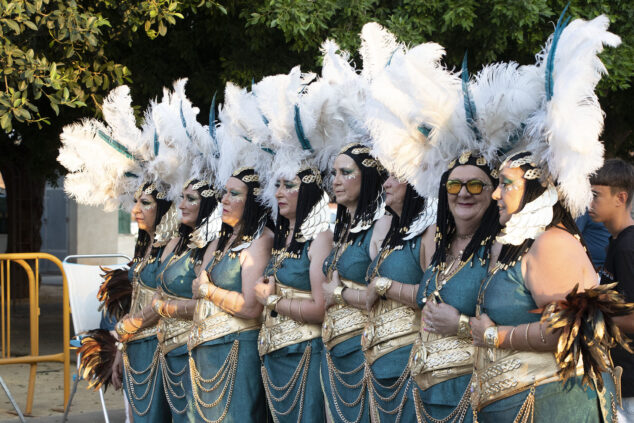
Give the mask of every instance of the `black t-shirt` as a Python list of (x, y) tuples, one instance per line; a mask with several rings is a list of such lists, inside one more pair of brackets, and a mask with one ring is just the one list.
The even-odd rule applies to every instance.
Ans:
[[(610, 238), (604, 267), (601, 271), (602, 283), (618, 282), (617, 288), (625, 297), (626, 301), (630, 302), (634, 302), (634, 224), (620, 232), (616, 239)], [(619, 347), (612, 349), (612, 357), (615, 365), (623, 367), (622, 386), (622, 393), (623, 397), (634, 397), (634, 355)]]

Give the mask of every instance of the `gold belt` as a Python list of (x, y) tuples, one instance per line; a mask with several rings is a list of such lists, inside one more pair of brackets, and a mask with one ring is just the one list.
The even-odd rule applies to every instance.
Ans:
[[(133, 288), (130, 311), (130, 315), (140, 313), (142, 309), (151, 304), (153, 298), (157, 290), (146, 286), (137, 281), (133, 283)], [(156, 325), (154, 326), (145, 328), (137, 332), (128, 339), (127, 342), (142, 339), (156, 335), (157, 331)]]
[[(157, 325), (157, 336), (162, 354), (164, 355), (178, 347), (186, 344), (192, 325), (192, 320), (168, 317), (161, 317)], [(163, 297), (169, 300), (181, 301), (185, 300), (189, 300), (189, 298), (175, 296), (163, 293)]]
[(404, 346), (412, 344), (417, 337), (418, 332), (420, 328), (420, 310), (415, 310), (396, 301), (390, 299), (386, 300), (379, 299), (369, 314), (368, 321), (364, 329), (361, 340), (362, 348), (365, 354), (366, 361), (371, 364), (384, 355)]
[[(321, 325), (317, 324), (308, 324), (299, 322), (289, 317), (278, 313), (276, 317), (272, 317), (270, 313), (266, 312), (265, 319), (260, 331), (258, 345), (259, 354), (261, 356), (288, 346), (313, 339), (321, 336)], [(276, 286), (276, 294), (288, 299), (297, 299), (301, 300), (306, 299), (312, 300), (312, 293), (309, 291), (300, 290), (278, 283)]]
[(445, 336), (425, 331), (421, 331), (413, 346), (409, 366), (413, 377), (420, 388), (424, 390), (434, 385), (463, 375), (472, 373), (474, 360), (474, 348), (471, 338), (459, 338), (455, 336)]
[(188, 347), (190, 350), (203, 343), (220, 338), (229, 334), (250, 330), (259, 329), (261, 324), (261, 319), (245, 319), (231, 315), (223, 310), (212, 302), (206, 299), (201, 299), (197, 301), (193, 323), (189, 334)]
[[(368, 321), (368, 316), (366, 311), (346, 304), (341, 305), (337, 304), (327, 309), (322, 327), (322, 337), (325, 347), (330, 350), (338, 344), (347, 340), (361, 333)], [(366, 290), (367, 286), (348, 280), (342, 279), (342, 283), (348, 288)]]
[[(534, 352), (478, 347), (475, 360), (474, 375), (474, 390), (472, 396), (473, 408), (477, 411), (498, 400), (514, 395), (531, 387), (561, 380), (557, 373), (558, 368), (554, 354), (550, 352)], [(583, 366), (577, 368), (577, 375), (583, 374)]]

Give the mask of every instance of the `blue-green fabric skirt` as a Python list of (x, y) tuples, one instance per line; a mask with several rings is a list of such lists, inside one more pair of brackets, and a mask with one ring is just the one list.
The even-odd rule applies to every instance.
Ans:
[(192, 391), (190, 382), (189, 365), (187, 345), (182, 345), (166, 354), (164, 358), (163, 369), (163, 374), (164, 390), (170, 406), (171, 418), (174, 423), (187, 422), (194, 422), (193, 404), (191, 394)]
[[(603, 396), (608, 401), (604, 410), (608, 412), (606, 416), (607, 420), (603, 420), (599, 396), (593, 386), (582, 386), (581, 377), (571, 378), (568, 384), (564, 385), (560, 382), (553, 382), (535, 387), (534, 423), (564, 422), (587, 423), (599, 423), (603, 421), (611, 422), (611, 396), (616, 400), (614, 396), (614, 386), (610, 377), (603, 376), (606, 387), (606, 391)], [(529, 394), (529, 389), (509, 397), (505, 398), (488, 405), (478, 412), (478, 422), (483, 423), (511, 422), (514, 420)]]
[[(435, 419), (444, 419), (455, 411), (466, 390), (471, 388), (469, 386), (472, 374), (467, 374), (434, 385), (425, 390), (420, 389), (412, 379), (412, 385), (411, 396), (417, 395), (425, 411)], [(473, 413), (470, 405), (465, 413), (463, 423), (473, 423)]]
[[(364, 369), (365, 357), (361, 348), (361, 334), (338, 344), (328, 351), (325, 346), (322, 355), (320, 376), (328, 414), (331, 416), (333, 422), (345, 422), (338, 414), (337, 407), (347, 421), (357, 421), (361, 423), (370, 422), (369, 407), (369, 397), (364, 379)], [(347, 385), (354, 387), (345, 387), (335, 374), (335, 370), (330, 374), (327, 361), (329, 356), (333, 364), (340, 373), (339, 375)]]
[[(271, 412), (279, 422), (286, 422), (321, 423), (326, 421), (324, 399), (319, 380), (320, 367), (323, 343), (321, 338), (316, 338), (311, 340), (288, 346), (263, 356), (262, 361), (270, 380), (269, 391), (274, 398), (267, 398)], [(290, 384), (289, 389), (281, 390), (273, 388), (271, 384), (279, 388), (288, 385), (297, 370), (298, 376), (296, 383)], [(300, 418), (301, 390), (304, 389), (303, 398), (303, 404)], [(304, 358), (304, 353), (310, 345), (310, 355)], [(282, 401), (278, 400), (286, 395)]]
[[(251, 330), (246, 332), (231, 334), (221, 338), (201, 344), (191, 351), (191, 356), (193, 360), (201, 378), (210, 380), (217, 376), (215, 380), (206, 383), (201, 381), (202, 388), (198, 385), (196, 389), (200, 400), (208, 405), (219, 400), (218, 404), (213, 407), (205, 407), (202, 403), (194, 404), (196, 415), (196, 421), (203, 421), (202, 413), (207, 420), (217, 420), (225, 414), (223, 423), (257, 423), (269, 421), (260, 369), (261, 364), (257, 348), (258, 330)], [(237, 363), (228, 356), (237, 344)], [(226, 386), (226, 392), (221, 393)]]
[[(158, 342), (156, 335), (126, 343), (126, 351), (131, 369), (136, 372), (144, 372), (140, 374), (129, 373), (124, 367), (124, 379), (123, 384), (129, 402), (133, 405), (134, 422), (171, 422), (169, 407), (164, 393), (161, 367), (158, 360), (153, 367), (149, 368), (157, 352)], [(131, 377), (133, 382), (129, 383)]]

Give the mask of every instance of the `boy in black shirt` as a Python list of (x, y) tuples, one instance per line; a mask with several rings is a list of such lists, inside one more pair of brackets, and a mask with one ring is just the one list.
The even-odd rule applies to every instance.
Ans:
[[(601, 283), (618, 282), (617, 289), (623, 293), (627, 302), (634, 302), (634, 220), (632, 216), (632, 201), (634, 193), (634, 167), (620, 159), (610, 159), (605, 162), (603, 167), (591, 179), (593, 198), (590, 208), (589, 215), (595, 222), (602, 222), (611, 234), (604, 266), (601, 271)], [(621, 348), (612, 349), (614, 364), (623, 367), (622, 383), (623, 409), (619, 410), (620, 421), (634, 422), (634, 356)], [(627, 332), (634, 332), (634, 315), (618, 318), (617, 322), (621, 328)]]

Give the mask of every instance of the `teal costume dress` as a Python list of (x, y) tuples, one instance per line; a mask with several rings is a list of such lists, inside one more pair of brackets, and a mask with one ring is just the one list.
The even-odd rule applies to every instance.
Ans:
[[(149, 329), (152, 334), (128, 341), (125, 345), (123, 385), (129, 402), (134, 413), (134, 422), (170, 422), (171, 418), (164, 391), (161, 367), (159, 363), (160, 351), (158, 347), (158, 342), (154, 327)], [(160, 265), (158, 257), (150, 262), (135, 262), (129, 270), (129, 280), (141, 285), (140, 289), (145, 288), (147, 293), (157, 289), (157, 274)], [(147, 306), (146, 301), (141, 301), (140, 308)], [(140, 272), (135, 272), (139, 266), (143, 266)], [(137, 294), (137, 298), (141, 296)]]
[[(194, 418), (192, 403), (190, 395), (191, 391), (186, 336), (183, 343), (183, 331), (179, 330), (178, 342), (174, 344), (164, 341), (166, 330), (174, 323), (169, 323), (172, 319), (162, 318), (159, 324), (159, 332), (163, 331), (163, 334), (159, 333), (159, 340), (161, 341), (162, 357), (161, 361), (165, 394), (170, 406), (173, 422), (191, 422)], [(173, 252), (167, 257), (159, 270), (159, 279), (162, 291), (170, 296), (184, 300), (192, 298), (192, 282), (196, 278), (194, 261), (191, 257), (192, 250), (188, 250), (180, 256), (175, 256)], [(188, 326), (186, 334), (190, 333)]]
[[(381, 315), (386, 324), (372, 326), (373, 341), (370, 341), (367, 328), (361, 340), (366, 340), (373, 346), (369, 349), (364, 346), (368, 363), (372, 362), (370, 368), (372, 373), (370, 389), (373, 413), (382, 422), (415, 422), (415, 412), (413, 402), (407, 398), (413, 382), (409, 376), (408, 362), (413, 343), (420, 327), (420, 312), (391, 300), (379, 299), (373, 308), (372, 313), (384, 310)], [(403, 284), (417, 284), (423, 276), (420, 261), (421, 235), (417, 235), (412, 239), (404, 241), (403, 245), (397, 249), (383, 251), (374, 258), (367, 271), (367, 283), (374, 277), (384, 277)], [(383, 353), (369, 355), (368, 351), (385, 350)], [(379, 341), (377, 333), (388, 333)], [(405, 311), (407, 317), (402, 317)]]
[[(367, 321), (367, 313), (362, 310), (366, 317), (357, 334), (335, 345), (328, 349), (328, 310), (324, 324), (323, 335), (325, 347), (322, 353), (320, 376), (328, 413), (331, 417), (333, 422), (342, 422), (347, 421), (370, 422), (369, 401), (365, 373), (365, 357), (361, 347), (361, 334), (363, 327)], [(367, 269), (371, 262), (370, 253), (370, 244), (374, 227), (371, 228), (358, 234), (356, 240), (347, 246), (341, 246), (344, 250), (334, 264), (333, 271), (337, 270), (341, 280), (347, 280), (367, 287), (365, 278)], [(328, 274), (329, 270), (333, 265), (337, 252), (335, 247), (326, 259), (323, 266), (323, 274)], [(341, 326), (346, 326), (345, 321)]]
[[(260, 372), (260, 362), (257, 346), (259, 324), (252, 329), (234, 332), (199, 344), (190, 349), (192, 369), (196, 369), (197, 375), (192, 375), (192, 385), (195, 389), (194, 400), (197, 421), (220, 421), (228, 423), (267, 422), (267, 415), (264, 392)], [(242, 293), (242, 278), (239, 252), (231, 251), (218, 261), (214, 260), (207, 269), (211, 274), (211, 279), (217, 287)], [(200, 299), (197, 309), (202, 305)]]
[[(284, 422), (309, 422), (320, 423), (325, 421), (325, 415), (324, 400), (320, 386), (319, 377), (320, 361), (323, 348), (323, 343), (320, 335), (321, 325), (302, 325), (306, 328), (316, 326), (311, 332), (312, 339), (297, 342), (267, 353), (262, 356), (263, 367), (262, 371), (269, 407), (275, 421)], [(310, 261), (308, 255), (310, 242), (306, 242), (299, 257), (284, 256), (280, 257), (273, 256), (265, 272), (266, 276), (275, 276), (278, 285), (277, 290), (284, 296), (283, 292), (278, 284), (308, 293), (311, 291), (310, 276)], [(299, 333), (298, 328), (290, 327), (284, 333)]]
[[(436, 419), (444, 419), (452, 413), (456, 416), (463, 413), (463, 418), (455, 421), (472, 422), (473, 418), (471, 407), (456, 409), (463, 399), (468, 402), (469, 383), (472, 375), (473, 355), (472, 338), (462, 340), (463, 349), (455, 350), (438, 348), (437, 356), (428, 355), (426, 366), (433, 366), (426, 369), (426, 376), (414, 375), (414, 379), (420, 382), (420, 377), (425, 378), (422, 388), (414, 385), (412, 391), (418, 414), (423, 421), (430, 421), (426, 414)], [(475, 316), (478, 289), (487, 272), (488, 261), (481, 259), (484, 255), (484, 247), (475, 253), (475, 257), (463, 264), (455, 274), (449, 278), (439, 292), (439, 296), (443, 302), (457, 309), (459, 313), (468, 316)], [(441, 284), (438, 279), (442, 272), (431, 265), (425, 272), (418, 291), (417, 300), (419, 307), (424, 308), (423, 299), (429, 297)], [(429, 350), (435, 336), (423, 331), (420, 336), (429, 338), (430, 342), (426, 343)], [(457, 372), (459, 376), (434, 378), (434, 374)], [(462, 356), (462, 360), (450, 361), (445, 358)], [(450, 338), (455, 342), (461, 342), (455, 336)]]
[[(616, 398), (613, 378), (608, 374), (602, 374), (605, 385), (604, 393), (598, 394), (593, 385), (583, 387), (581, 381), (581, 376), (572, 377), (564, 385), (560, 380), (537, 385), (534, 389), (534, 422), (592, 422), (613, 422), (612, 407)], [(506, 270), (500, 269), (483, 282), (482, 312), (487, 314), (496, 325), (511, 326), (540, 321), (541, 314), (530, 312), (538, 308), (525, 284), (521, 270), (521, 260)], [(483, 407), (477, 414), (480, 423), (513, 421), (530, 394), (532, 386), (527, 386), (518, 393), (495, 401)], [(474, 395), (482, 391), (487, 386), (478, 384)], [(551, 353), (538, 353), (534, 355), (554, 355)], [(482, 347), (478, 353), (486, 353)], [(514, 336), (518, 336), (517, 330)]]

